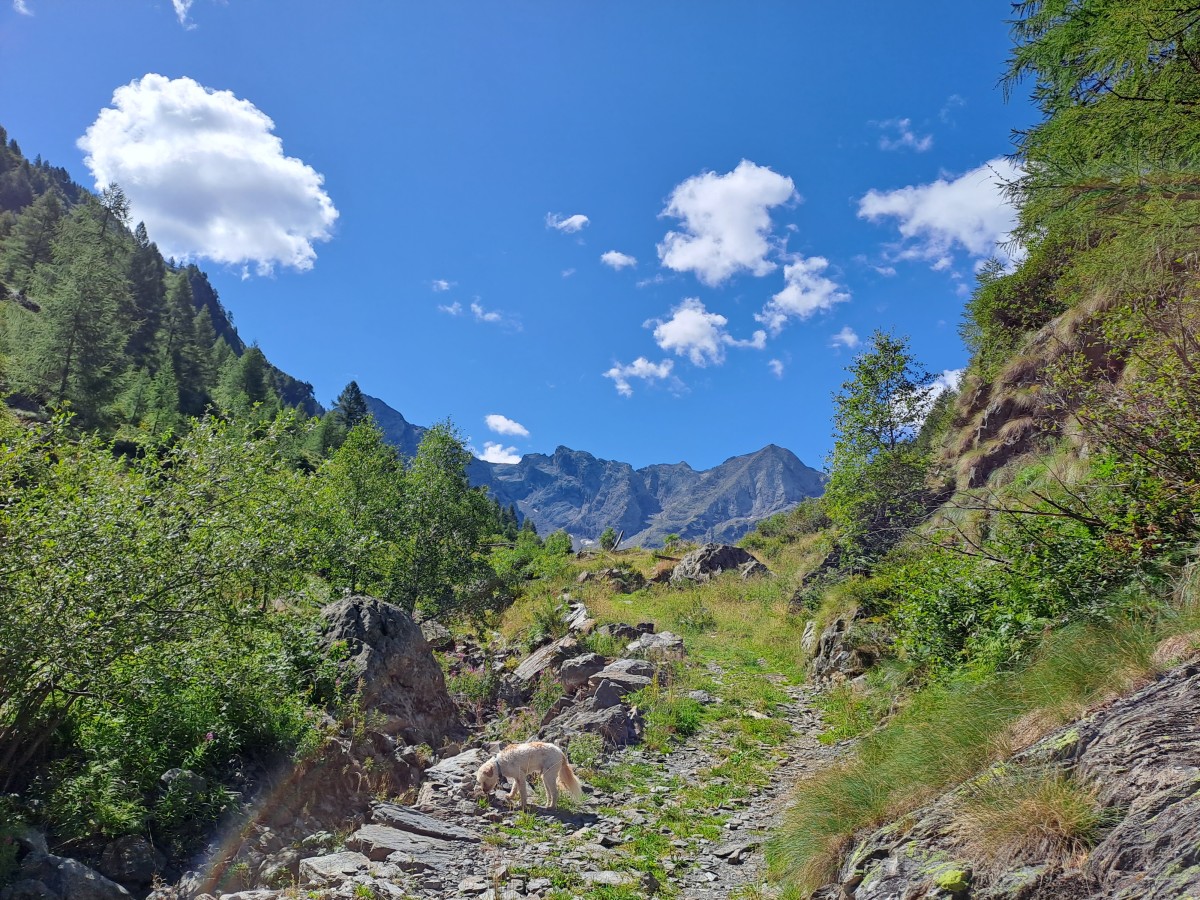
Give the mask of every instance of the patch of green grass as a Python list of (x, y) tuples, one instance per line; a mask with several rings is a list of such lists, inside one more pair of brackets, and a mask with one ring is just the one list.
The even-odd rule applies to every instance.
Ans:
[[(802, 893), (827, 882), (839, 857), (855, 831), (895, 819), (953, 785), (961, 783), (1012, 752), (1016, 743), (1028, 743), (1102, 700), (1126, 691), (1149, 671), (1149, 658), (1155, 638), (1142, 622), (1119, 622), (1104, 626), (1072, 626), (1048, 636), (1037, 655), (1019, 672), (975, 676), (967, 672), (949, 681), (934, 683), (917, 693), (886, 726), (863, 737), (854, 756), (824, 770), (801, 784), (786, 824), (767, 849), (773, 872)], [(1016, 735), (1022, 724), (1034, 710), (1038, 713), (1035, 733)]]

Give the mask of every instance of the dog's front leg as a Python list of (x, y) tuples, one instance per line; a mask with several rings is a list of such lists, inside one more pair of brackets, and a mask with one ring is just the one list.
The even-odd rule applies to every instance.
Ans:
[(528, 802), (526, 777), (517, 778), (517, 788), (519, 789), (521, 806), (522, 812), (527, 809)]

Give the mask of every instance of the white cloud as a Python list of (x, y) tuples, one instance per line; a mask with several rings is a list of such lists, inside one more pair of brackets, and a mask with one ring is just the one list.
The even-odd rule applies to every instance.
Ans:
[(590, 221), (586, 215), (576, 214), (567, 217), (563, 217), (557, 214), (547, 212), (545, 221), (548, 228), (552, 228), (567, 233), (574, 233), (578, 232), (588, 225)]
[(723, 175), (706, 172), (688, 179), (676, 187), (669, 198), (663, 215), (682, 220), (682, 231), (669, 231), (657, 248), (662, 265), (676, 271), (692, 271), (704, 284), (715, 285), (744, 270), (761, 277), (776, 268), (776, 264), (766, 258), (772, 247), (769, 240), (772, 226), (769, 210), (796, 197), (793, 180), (744, 159), (734, 170)]
[(657, 285), (665, 283), (668, 279), (661, 273), (657, 273), (650, 277), (637, 281), (635, 285), (638, 288), (643, 288), (649, 286)]
[(948, 390), (952, 391), (957, 390), (961, 382), (965, 370), (964, 368), (945, 370), (935, 378), (931, 385), (931, 395), (934, 399), (941, 394)]
[(603, 263), (614, 269), (619, 270), (626, 267), (632, 267), (637, 265), (637, 261), (635, 257), (623, 253), (615, 250), (611, 250), (602, 254), (600, 258)]
[(432, 290), (435, 292), (444, 292), (450, 290), (456, 284), (443, 279), (435, 279), (431, 284)]
[(849, 349), (853, 349), (861, 343), (861, 340), (855, 331), (849, 326), (844, 326), (840, 331), (831, 337), (831, 345), (836, 347), (841, 346)]
[(918, 136), (912, 129), (912, 121), (908, 118), (886, 120), (879, 123), (879, 127), (884, 133), (880, 136), (879, 147), (885, 151), (904, 149), (911, 149), (917, 152), (923, 152), (931, 148), (933, 144), (933, 135)]
[(1011, 261), (1019, 252), (1007, 253), (997, 245), (1008, 239), (1016, 220), (1015, 211), (1004, 191), (1004, 184), (1016, 180), (1022, 172), (1008, 159), (997, 158), (956, 178), (942, 177), (929, 184), (910, 186), (890, 191), (871, 190), (859, 200), (858, 216), (873, 222), (895, 219), (902, 241), (895, 249), (897, 259), (917, 259), (927, 261), (936, 269), (949, 268), (954, 251), (963, 251), (977, 259), (996, 255)]
[(458, 316), (462, 314), (463, 310), (462, 304), (456, 301), (448, 305), (438, 305), (439, 310), (452, 316)]
[(194, 0), (172, 0), (172, 4), (177, 17), (180, 24), (189, 29), (195, 28), (195, 25), (188, 23), (187, 16), (191, 6), (193, 5)]
[(657, 364), (652, 363), (644, 357), (639, 357), (631, 363), (626, 365), (616, 364), (610, 369), (603, 373), (603, 377), (612, 379), (619, 394), (626, 397), (631, 396), (633, 392), (630, 379), (637, 378), (650, 383), (670, 378), (673, 367), (673, 360), (667, 359)]
[(316, 258), (313, 242), (328, 240), (338, 212), (323, 187), (323, 176), (300, 160), (285, 155), (271, 119), (249, 102), (228, 91), (211, 91), (189, 78), (170, 79), (154, 73), (116, 89), (112, 107), (103, 110), (78, 143), (98, 187), (118, 182), (128, 195), (134, 220), (142, 220), (164, 255), (186, 259), (200, 257), (232, 265), (255, 263), (260, 273), (269, 273), (277, 263), (300, 270), (311, 269)]
[(924, 419), (929, 413), (938, 397), (948, 391), (957, 391), (960, 384), (965, 370), (964, 368), (945, 370), (930, 383), (928, 391), (925, 396), (920, 418)]
[(947, 99), (945, 103), (939, 112), (939, 117), (943, 122), (952, 123), (954, 110), (966, 106), (966, 100), (957, 94), (952, 94)]
[(504, 464), (515, 464), (521, 461), (521, 455), (516, 447), (505, 447), (499, 442), (485, 442), (483, 453), (475, 452), (478, 458), (486, 462)]
[(470, 308), (477, 322), (498, 323), (502, 321), (503, 317), (501, 313), (494, 310), (490, 311), (485, 309), (478, 301), (471, 301)]
[(694, 365), (703, 367), (711, 363), (717, 365), (724, 363), (726, 346), (762, 349), (766, 346), (766, 332), (761, 330), (755, 331), (750, 339), (739, 340), (732, 337), (726, 330), (728, 320), (725, 316), (707, 311), (703, 303), (698, 298), (687, 298), (678, 306), (673, 309), (671, 318), (666, 320), (655, 319), (647, 322), (645, 327), (653, 327), (654, 338), (661, 349), (683, 356), (687, 356)]
[(561, 275), (563, 279), (569, 278), (576, 273), (576, 268), (569, 268), (562, 270)]
[(777, 335), (790, 318), (806, 319), (818, 311), (826, 311), (836, 304), (848, 300), (850, 295), (835, 282), (822, 274), (828, 266), (828, 261), (822, 257), (796, 257), (794, 261), (786, 265), (784, 271), (785, 287), (764, 305), (762, 312), (755, 316), (756, 320), (767, 326), (772, 335)]
[(876, 273), (884, 277), (893, 277), (898, 273), (894, 266), (886, 265), (888, 266), (873, 266)]
[(778, 359), (772, 359), (768, 361), (768, 366), (777, 378), (782, 378), (784, 370), (784, 365), (782, 361)]
[(32, 10), (30, 10), (25, 0), (13, 0), (13, 8), (17, 13), (28, 16), (33, 16)]
[(529, 431), (521, 424), (500, 414), (490, 414), (485, 417), (485, 423), (490, 430), (499, 434), (519, 436), (529, 438)]

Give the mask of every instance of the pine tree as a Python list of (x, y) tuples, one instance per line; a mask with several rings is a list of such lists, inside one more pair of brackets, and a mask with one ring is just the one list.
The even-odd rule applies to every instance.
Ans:
[(31, 283), (37, 265), (51, 261), (54, 240), (64, 213), (63, 205), (56, 193), (51, 192), (40, 197), (20, 214), (11, 233), (0, 248), (0, 278), (18, 291), (26, 291)]
[(343, 426), (348, 430), (352, 429), (367, 418), (370, 414), (366, 399), (356, 382), (352, 380), (345, 387), (335, 402), (334, 410), (337, 414)]

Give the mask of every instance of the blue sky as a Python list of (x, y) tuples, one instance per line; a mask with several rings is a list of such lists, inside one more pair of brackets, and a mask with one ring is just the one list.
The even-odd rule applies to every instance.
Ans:
[(830, 446), (830, 399), (855, 351), (876, 327), (908, 334), (919, 358), (933, 372), (954, 371), (967, 362), (956, 328), (977, 267), (1009, 229), (1012, 215), (995, 183), (1010, 173), (1011, 133), (1035, 117), (1021, 93), (1006, 104), (997, 85), (1009, 47), (1008, 2), (691, 2), (252, 2), (248, 0), (5, 0), (0, 12), (0, 121), (25, 152), (64, 166), (83, 184), (119, 182), (162, 250), (205, 267), (242, 334), (329, 403), (351, 378), (421, 425), (451, 417), (479, 452), (497, 460), (565, 445), (638, 465), (685, 460), (700, 469), (775, 442), (819, 468)]

